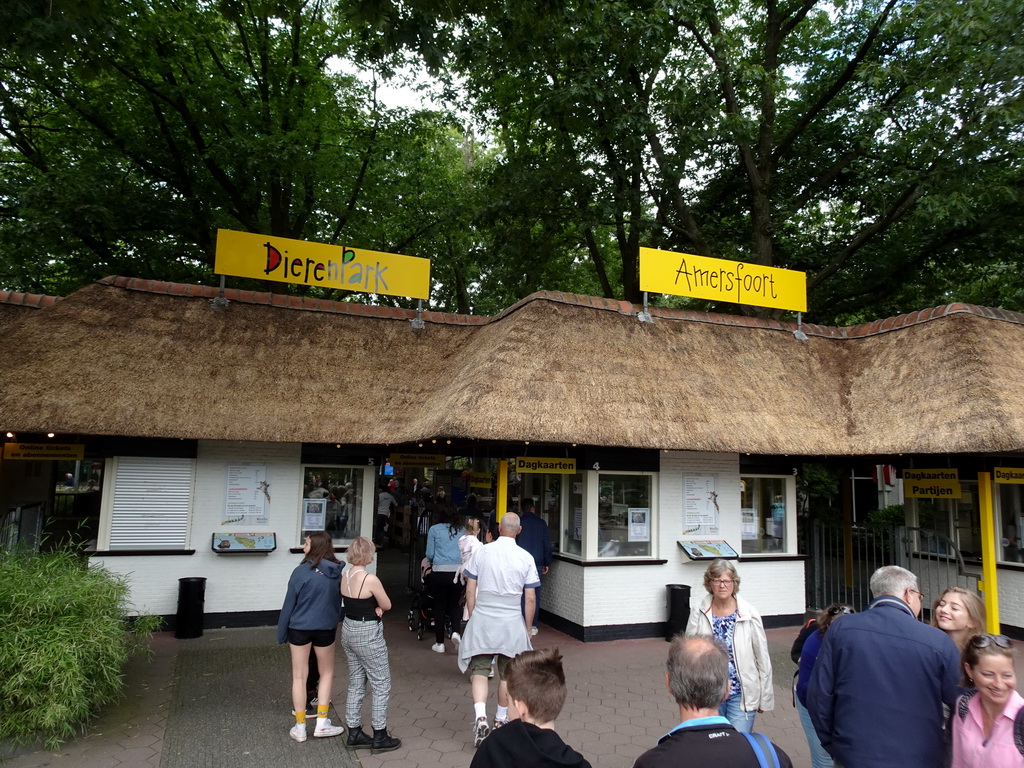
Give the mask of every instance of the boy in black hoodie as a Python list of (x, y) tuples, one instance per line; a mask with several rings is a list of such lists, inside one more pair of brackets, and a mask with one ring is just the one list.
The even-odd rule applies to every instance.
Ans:
[(554, 730), (554, 721), (560, 713), (566, 699), (566, 688), (561, 656), (556, 648), (522, 652), (509, 662), (505, 671), (509, 700), (520, 717), (494, 730), (478, 747), (470, 768), (521, 768), (526, 765), (535, 768), (591, 768), (590, 763), (580, 754), (565, 744)]

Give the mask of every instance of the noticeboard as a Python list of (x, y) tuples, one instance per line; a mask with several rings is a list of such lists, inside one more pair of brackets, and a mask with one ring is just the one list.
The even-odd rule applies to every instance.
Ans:
[(690, 560), (698, 561), (718, 559), (738, 559), (739, 555), (725, 540), (681, 540), (676, 542)]
[(212, 534), (212, 547), (213, 551), (221, 554), (268, 553), (276, 550), (276, 533), (272, 532), (242, 533), (230, 532), (218, 532)]

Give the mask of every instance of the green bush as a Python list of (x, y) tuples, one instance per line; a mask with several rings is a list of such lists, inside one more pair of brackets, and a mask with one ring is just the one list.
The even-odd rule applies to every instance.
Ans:
[(119, 696), (123, 687), (122, 670), (129, 655), (142, 644), (159, 624), (158, 617), (144, 617), (129, 625), (126, 615), (128, 586), (124, 578), (99, 567), (90, 567), (87, 561), (71, 550), (42, 553), (0, 553), (0, 739), (24, 744), (41, 734), (48, 749), (73, 736), (99, 708)]
[(867, 523), (875, 525), (880, 525), (901, 526), (906, 524), (906, 514), (903, 504), (895, 504), (879, 509), (870, 512), (867, 517)]

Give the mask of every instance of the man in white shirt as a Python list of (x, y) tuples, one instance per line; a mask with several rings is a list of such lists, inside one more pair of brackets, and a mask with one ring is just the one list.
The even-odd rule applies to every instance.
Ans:
[[(492, 657), (497, 656), (498, 692), (498, 707), (493, 727), (498, 728), (508, 722), (508, 696), (503, 672), (509, 660), (525, 650), (532, 650), (529, 632), (536, 606), (536, 588), (540, 586), (540, 579), (532, 555), (516, 545), (515, 538), (521, 529), (519, 515), (506, 512), (499, 524), (499, 539), (479, 548), (463, 571), (467, 580), (466, 601), (469, 618), (459, 650), (459, 664), (462, 671), (471, 670), (471, 681), (474, 704), (473, 742), (477, 747), (491, 731), (486, 714), (486, 703), (489, 696), (488, 676), (490, 672)], [(521, 606), (525, 596), (525, 622)]]

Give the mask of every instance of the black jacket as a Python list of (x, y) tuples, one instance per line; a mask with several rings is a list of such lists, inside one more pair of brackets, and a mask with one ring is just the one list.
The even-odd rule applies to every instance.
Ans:
[[(693, 724), (679, 727), (660, 739), (658, 745), (641, 755), (634, 764), (634, 768), (704, 768), (709, 765), (718, 768), (759, 768), (760, 764), (754, 751), (746, 737), (721, 718), (686, 721)], [(781, 768), (792, 768), (792, 761), (777, 745), (775, 749)]]
[(513, 720), (490, 734), (478, 747), (469, 768), (591, 768), (590, 763), (580, 754), (565, 744), (555, 731), (541, 728), (521, 720)]

